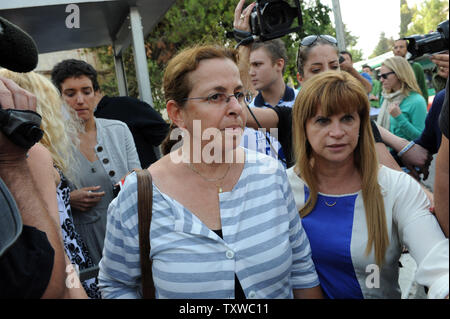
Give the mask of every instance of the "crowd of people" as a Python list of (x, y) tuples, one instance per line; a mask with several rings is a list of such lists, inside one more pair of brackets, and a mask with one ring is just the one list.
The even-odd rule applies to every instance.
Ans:
[[(155, 298), (308, 299), (400, 299), (399, 258), (408, 251), (418, 265), (414, 280), (425, 287), (429, 299), (444, 299), (449, 297), (448, 192), (448, 85), (435, 95), (431, 108), (427, 110), (428, 93), (423, 91), (423, 69), (406, 59), (406, 40), (395, 41), (394, 56), (382, 62), (378, 78), (370, 66), (363, 66), (363, 72), (356, 71), (351, 53), (339, 50), (337, 40), (329, 35), (308, 35), (299, 42), (296, 66), (300, 88), (292, 88), (283, 81), (287, 58), (284, 42), (279, 39), (242, 45), (237, 50), (218, 45), (199, 45), (181, 50), (168, 63), (164, 73), (163, 89), (170, 126), (149, 104), (130, 97), (111, 97), (102, 95), (95, 68), (83, 60), (64, 60), (54, 65), (50, 79), (35, 72), (20, 73), (14, 68), (0, 70), (1, 123), (6, 127), (9, 118), (37, 114), (42, 139), (25, 147), (7, 130), (0, 127), (0, 203), (6, 202), (20, 229), (8, 239), (14, 222), (0, 217), (0, 297), (27, 298), (143, 298), (142, 258), (150, 259)], [(143, 169), (152, 174), (149, 249), (142, 254), (139, 205), (141, 198), (137, 172)], [(249, 18), (255, 4), (244, 7), (245, 0), (240, 0), (235, 9), (233, 28), (245, 32), (250, 30)], [(419, 182), (428, 177), (431, 156), (437, 153), (434, 194)], [(448, 79), (449, 54), (444, 52), (430, 58)], [(376, 121), (370, 116), (371, 107), (380, 108)]]

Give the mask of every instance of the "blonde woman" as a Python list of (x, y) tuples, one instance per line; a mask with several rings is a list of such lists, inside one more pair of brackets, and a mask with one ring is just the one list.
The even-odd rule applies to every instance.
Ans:
[[(76, 177), (74, 171), (78, 164), (73, 155), (75, 147), (79, 144), (78, 133), (81, 129), (81, 125), (75, 120), (69, 108), (63, 105), (58, 92), (54, 85), (45, 77), (35, 72), (25, 73), (17, 73), (2, 69), (0, 75), (7, 78), (11, 79), (21, 87), (35, 95), (37, 99), (37, 106), (36, 110), (42, 117), (41, 128), (45, 133), (40, 142), (30, 149), (28, 161), (33, 177), (38, 183), (43, 198), (49, 210), (61, 227), (65, 251), (71, 263), (77, 265), (80, 270), (94, 266), (86, 247), (80, 236), (76, 231), (73, 224), (71, 209), (69, 202), (70, 194), (67, 177), (74, 181)], [(82, 283), (89, 297), (94, 298), (100, 297), (94, 277)], [(82, 293), (76, 297), (83, 297)]]
[(418, 183), (407, 174), (379, 165), (369, 122), (370, 107), (366, 92), (352, 76), (344, 72), (330, 71), (316, 76), (306, 82), (294, 104), (293, 114), (294, 146), (297, 164), (287, 172), (300, 215), (311, 246), (312, 256), (323, 291), (328, 298), (346, 299), (355, 298), (401, 298), (398, 282), (398, 261), (402, 252), (402, 245), (406, 245), (418, 265), (416, 276), (417, 282), (429, 288), (428, 297), (433, 298), (444, 298), (448, 296), (449, 286), (448, 242), (435, 218), (429, 211), (429, 203)]
[(422, 95), (411, 67), (407, 60), (399, 56), (395, 56), (384, 61), (380, 69), (380, 78), (383, 88), (381, 103), (381, 109), (377, 119), (377, 124), (385, 128), (395, 135), (409, 140), (413, 140), (419, 137), (425, 126), (425, 120), (427, 113), (427, 103)]

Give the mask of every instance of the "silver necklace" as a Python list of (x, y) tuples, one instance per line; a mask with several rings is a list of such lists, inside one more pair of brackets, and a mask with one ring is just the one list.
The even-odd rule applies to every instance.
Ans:
[[(229, 165), (225, 173), (222, 177), (216, 178), (208, 178), (204, 176), (193, 167), (192, 163), (188, 163), (188, 167), (195, 173), (199, 176), (204, 180), (208, 182), (214, 182), (216, 183), (223, 180), (227, 176), (229, 172), (231, 167), (231, 162)], [(222, 193), (223, 191), (222, 185), (218, 184), (216, 184), (217, 191), (218, 193)]]

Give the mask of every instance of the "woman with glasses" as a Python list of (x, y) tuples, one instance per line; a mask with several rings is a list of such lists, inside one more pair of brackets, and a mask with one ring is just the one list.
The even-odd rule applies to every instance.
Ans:
[(408, 140), (414, 140), (420, 136), (425, 126), (425, 121), (427, 113), (427, 104), (420, 92), (421, 92), (416, 80), (414, 73), (407, 60), (401, 57), (396, 56), (385, 60), (380, 69), (380, 78), (383, 88), (380, 112), (377, 119), (377, 124), (385, 128), (395, 135)]
[(366, 93), (355, 78), (344, 72), (324, 72), (307, 82), (300, 92), (293, 109), (294, 146), (296, 157), (296, 166), (288, 171), (288, 176), (302, 220), (311, 245), (313, 259), (326, 297), (335, 299), (400, 298), (401, 294), (398, 281), (399, 263), (403, 244), (407, 247), (418, 265), (415, 280), (428, 288), (428, 298), (448, 298), (449, 288), (449, 251), (448, 240), (444, 235), (436, 219), (429, 211), (429, 202), (417, 182), (407, 174), (379, 165), (375, 155), (375, 147), (371, 129), (368, 123), (370, 106)]
[[(237, 66), (237, 54), (234, 50), (213, 46), (199, 46), (183, 50), (170, 61), (165, 71), (163, 83), (168, 114), (172, 122), (171, 139), (177, 141), (181, 131), (182, 139), (167, 154), (149, 167), (153, 180), (153, 206), (150, 233), (152, 268), (156, 298), (308, 298), (322, 297), (317, 276), (310, 255), (309, 243), (302, 229), (300, 220), (284, 169), (277, 160), (262, 154), (239, 147), (241, 136), (246, 123), (245, 100), (246, 95)], [(103, 298), (139, 298), (141, 272), (139, 262), (137, 177), (134, 173), (127, 177), (124, 185), (118, 196), (109, 206), (107, 232), (103, 259), (100, 263), (99, 283)]]

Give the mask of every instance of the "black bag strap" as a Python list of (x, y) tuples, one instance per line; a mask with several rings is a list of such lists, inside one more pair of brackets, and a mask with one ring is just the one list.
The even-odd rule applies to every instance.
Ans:
[(139, 237), (140, 257), (141, 271), (142, 287), (143, 299), (155, 299), (155, 291), (152, 274), (152, 262), (150, 258), (150, 229), (152, 214), (153, 190), (152, 181), (152, 177), (148, 169), (144, 169), (140, 170), (136, 170), (138, 185), (138, 221)]
[(14, 244), (19, 237), (22, 232), (23, 225), (21, 216), (16, 203), (12, 195), (6, 185), (0, 177), (0, 258), (4, 252)]

